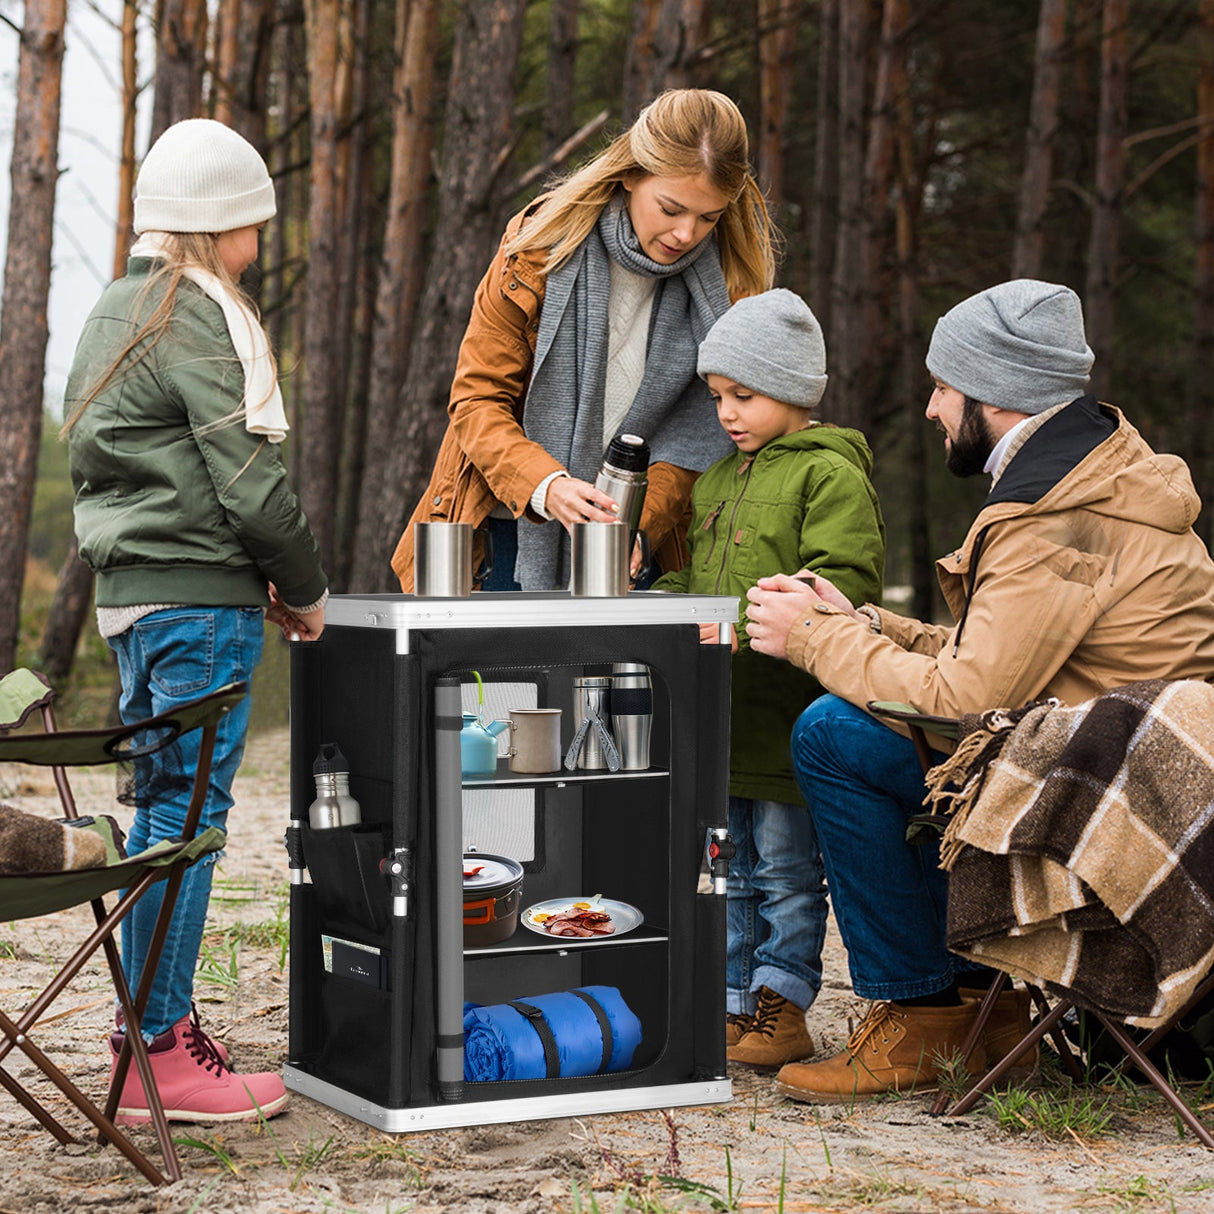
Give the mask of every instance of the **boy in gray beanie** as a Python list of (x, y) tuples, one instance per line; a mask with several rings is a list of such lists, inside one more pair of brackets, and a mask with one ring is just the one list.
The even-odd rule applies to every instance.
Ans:
[[(822, 327), (802, 299), (779, 289), (742, 299), (718, 319), (699, 347), (697, 368), (716, 402), (718, 420), (736, 447), (734, 453), (705, 470), (693, 489), (688, 564), (658, 580), (655, 590), (744, 596), (763, 574), (808, 572), (847, 586), (864, 600), (880, 596), (884, 559), (884, 531), (880, 508), (869, 478), (873, 458), (862, 433), (812, 420), (827, 383)], [(822, 688), (803, 672), (759, 654), (749, 647), (743, 612), (733, 638), (729, 827), (735, 846), (727, 887), (727, 1057), (738, 1064), (769, 1070), (814, 1052), (804, 1016), (822, 984), (821, 952), (828, 915), (821, 855), (795, 778), (788, 740), (793, 721)], [(716, 641), (716, 625), (703, 630), (708, 642)]]
[[(1214, 561), (1191, 527), (1200, 506), (1184, 461), (1154, 452), (1120, 411), (1084, 393), (1092, 361), (1077, 295), (1063, 285), (1020, 279), (986, 289), (952, 308), (936, 324), (926, 361), (935, 383), (925, 414), (945, 432), (949, 467), (959, 474), (992, 473), (992, 488), (960, 547), (937, 562), (936, 574), (954, 622), (948, 625), (908, 618), (858, 600), (820, 577), (813, 588), (786, 576), (762, 579), (747, 597), (751, 648), (818, 678), (829, 692), (808, 707), (794, 726), (790, 749), (821, 848), (856, 995), (875, 1002), (841, 1053), (821, 1061), (788, 1064), (776, 1078), (778, 1091), (808, 1103), (841, 1103), (936, 1085), (941, 1063), (960, 1051), (977, 1016), (973, 962), (950, 952), (946, 908), (965, 886), (950, 887), (935, 844), (912, 846), (906, 840), (908, 821), (922, 810), (926, 789), (915, 744), (865, 711), (871, 701), (899, 701), (930, 717), (953, 718), (1050, 699), (1071, 706), (1143, 680), (1214, 680)], [(1026, 992), (1001, 993), (976, 1049), (990, 1061), (1015, 1052), (1030, 1024)], [(1017, 1054), (1018, 1067), (1036, 1062), (1036, 1046)], [(938, 737), (936, 763), (951, 745)]]

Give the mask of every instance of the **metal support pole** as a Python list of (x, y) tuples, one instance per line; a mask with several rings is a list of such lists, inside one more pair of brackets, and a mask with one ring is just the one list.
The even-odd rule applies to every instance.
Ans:
[(462, 1028), (464, 983), (463, 962), (463, 876), (462, 787), (460, 741), (462, 718), (460, 680), (452, 675), (437, 679), (434, 696), (435, 775), (436, 931), (436, 1051), (438, 1094), (441, 1101), (463, 1100), (464, 1037)]

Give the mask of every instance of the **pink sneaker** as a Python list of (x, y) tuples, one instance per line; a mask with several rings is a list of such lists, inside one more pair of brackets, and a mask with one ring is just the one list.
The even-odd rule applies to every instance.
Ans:
[[(231, 1064), (229, 1052), (224, 1044), (206, 1034), (201, 1028), (196, 1006), (192, 1003), (191, 1007), (192, 1019), (195, 1031), (206, 1037), (208, 1042), (225, 1066), (231, 1068)], [(114, 1036), (113, 1045), (116, 1052), (121, 1048), (121, 1035), (124, 1030), (125, 1020), (123, 1009), (119, 1006), (115, 1011), (115, 1024), (119, 1031)]]
[[(149, 1059), (168, 1121), (213, 1122), (256, 1119), (260, 1114), (270, 1118), (286, 1106), (289, 1096), (279, 1075), (272, 1072), (238, 1074), (224, 1064), (209, 1037), (199, 1028), (196, 1018), (187, 1015), (148, 1044)], [(144, 1124), (152, 1120), (140, 1076), (132, 1060), (123, 1088), (115, 1120), (118, 1125)], [(122, 1042), (120, 1033), (111, 1035), (112, 1074)]]

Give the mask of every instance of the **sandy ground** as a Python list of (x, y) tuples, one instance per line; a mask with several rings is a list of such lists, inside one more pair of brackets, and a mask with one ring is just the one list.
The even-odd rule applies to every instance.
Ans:
[[(1109, 1126), (1097, 1135), (1002, 1130), (989, 1105), (959, 1119), (931, 1119), (923, 1096), (836, 1109), (792, 1104), (775, 1093), (770, 1078), (737, 1069), (729, 1105), (389, 1136), (296, 1094), (286, 1112), (266, 1124), (174, 1127), (186, 1178), (167, 1189), (150, 1188), (113, 1148), (99, 1149), (83, 1120), (14, 1051), (3, 1066), (31, 1083), (81, 1136), (79, 1144), (62, 1147), (0, 1092), (0, 1214), (119, 1209), (160, 1214), (355, 1211), (365, 1214), (451, 1210), (477, 1214), (636, 1210), (907, 1211), (1214, 1211), (1214, 1155), (1184, 1136), (1154, 1094), (1094, 1092), (1097, 1104), (1111, 1098)], [(287, 737), (279, 730), (254, 739), (239, 782), (233, 837), (217, 881), (213, 916), (197, 992), (205, 1025), (229, 1047), (241, 1070), (276, 1069), (285, 1057), (287, 984), (282, 947), (287, 868), (280, 840), (287, 806)], [(107, 1034), (112, 1011), (99, 968), (91, 968), (61, 996), (37, 1030), (36, 1040), (98, 1098), (108, 1077)], [(75, 910), (42, 921), (0, 924), (0, 1006), (11, 1014), (23, 1007), (91, 918)], [(849, 1018), (864, 1012), (848, 988), (843, 950), (832, 933), (827, 954), (827, 986), (810, 1013), (809, 1026), (824, 1055), (843, 1046)], [(26, 808), (54, 814), (53, 787), (39, 771), (0, 767), (0, 797)], [(111, 811), (112, 778), (82, 772), (73, 779), (87, 809)], [(137, 1141), (154, 1150), (152, 1133), (136, 1130)], [(246, 943), (234, 945), (236, 925), (244, 925)]]

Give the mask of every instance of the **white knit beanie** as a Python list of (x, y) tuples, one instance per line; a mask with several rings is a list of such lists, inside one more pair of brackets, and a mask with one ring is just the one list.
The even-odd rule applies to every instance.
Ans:
[(207, 119), (186, 119), (167, 128), (148, 151), (138, 175), (134, 203), (134, 231), (195, 232), (220, 233), (262, 223), (277, 213), (274, 187), (262, 157), (246, 139), (222, 123)]

